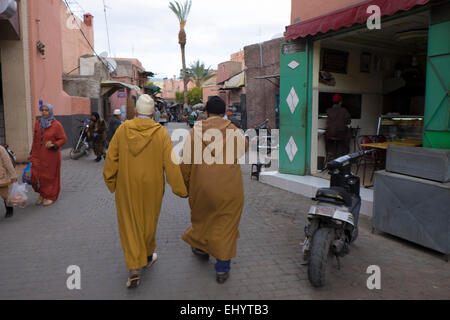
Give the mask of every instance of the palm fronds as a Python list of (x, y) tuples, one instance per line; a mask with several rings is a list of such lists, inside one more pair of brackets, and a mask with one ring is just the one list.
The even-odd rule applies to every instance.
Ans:
[(180, 22), (181, 23), (186, 22), (191, 9), (192, 4), (192, 0), (186, 0), (184, 4), (181, 4), (177, 1), (171, 2), (169, 3), (169, 7), (174, 13), (177, 17)]
[(210, 67), (206, 68), (204, 63), (199, 60), (197, 60), (197, 61), (191, 64), (189, 69), (186, 70), (186, 73), (188, 80), (195, 82), (195, 83), (197, 87), (201, 87), (207, 80), (211, 79), (215, 75), (210, 72)]

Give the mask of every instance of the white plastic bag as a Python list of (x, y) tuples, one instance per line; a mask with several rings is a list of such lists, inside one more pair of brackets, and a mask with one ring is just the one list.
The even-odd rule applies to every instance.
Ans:
[(7, 203), (8, 206), (13, 207), (18, 207), (23, 208), (26, 206), (28, 198), (27, 193), (27, 185), (25, 184), (20, 184), (17, 182), (10, 186)]

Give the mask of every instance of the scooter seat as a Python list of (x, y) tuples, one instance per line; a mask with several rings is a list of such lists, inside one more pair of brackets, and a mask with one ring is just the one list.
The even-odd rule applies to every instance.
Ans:
[(338, 187), (334, 187), (332, 188), (323, 188), (318, 190), (316, 195), (316, 199), (318, 200), (325, 199), (329, 199), (333, 201), (339, 202), (343, 202), (346, 206), (351, 207), (352, 205), (352, 198), (349, 193), (344, 189), (346, 188)]

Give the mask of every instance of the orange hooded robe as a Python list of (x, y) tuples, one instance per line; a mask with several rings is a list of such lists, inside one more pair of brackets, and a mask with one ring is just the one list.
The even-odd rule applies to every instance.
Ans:
[[(244, 203), (244, 192), (241, 169), (237, 159), (244, 155), (248, 148), (248, 143), (245, 137), (239, 132), (233, 139), (227, 139), (227, 129), (236, 132), (237, 128), (228, 120), (218, 117), (212, 117), (206, 120), (197, 122), (191, 131), (183, 151), (183, 162), (191, 160), (190, 163), (182, 163), (181, 167), (185, 183), (188, 188), (191, 213), (191, 225), (182, 236), (183, 240), (193, 247), (203, 250), (217, 259), (224, 261), (228, 261), (236, 256), (237, 239), (240, 237), (238, 228)], [(210, 153), (218, 159), (222, 158), (222, 164), (206, 164), (202, 158), (203, 164), (195, 164), (195, 139), (202, 142), (202, 136), (210, 129), (218, 130), (223, 138), (223, 150), (214, 150)], [(230, 143), (234, 143), (232, 159), (232, 164), (226, 164), (227, 152), (227, 147)], [(210, 141), (203, 141), (200, 148), (203, 155), (207, 146), (211, 143), (212, 139), (206, 138)], [(240, 142), (241, 148), (238, 148)]]

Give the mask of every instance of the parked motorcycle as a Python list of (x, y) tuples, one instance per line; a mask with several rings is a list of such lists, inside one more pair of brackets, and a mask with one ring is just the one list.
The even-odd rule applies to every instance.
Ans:
[(338, 269), (340, 269), (340, 258), (348, 254), (350, 244), (354, 242), (358, 235), (358, 220), (361, 206), (360, 187), (360, 178), (351, 172), (352, 164), (362, 157), (374, 151), (375, 150), (368, 150), (344, 156), (328, 163), (327, 168), (328, 172), (331, 176), (330, 188), (318, 189), (316, 196), (313, 200), (318, 202), (311, 207), (307, 216), (308, 221), (304, 231), (306, 236), (303, 246), (304, 259), (308, 266), (308, 275), (310, 283), (315, 287), (323, 287), (327, 282), (334, 257), (336, 257), (338, 265)]
[(70, 153), (70, 155), (71, 159), (76, 160), (89, 153), (90, 146), (88, 142), (89, 119), (84, 119), (86, 120), (77, 120), (82, 123), (82, 125), (78, 127), (80, 128), (80, 132), (79, 137), (76, 144), (72, 149)]

